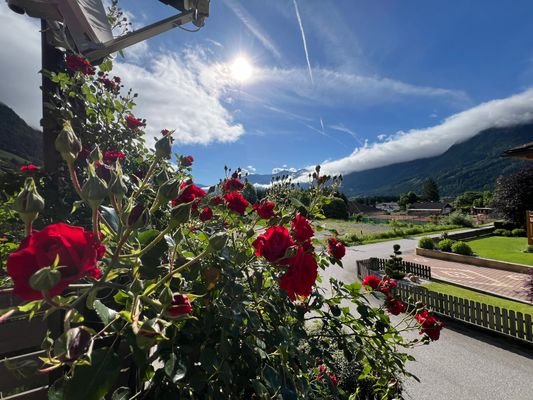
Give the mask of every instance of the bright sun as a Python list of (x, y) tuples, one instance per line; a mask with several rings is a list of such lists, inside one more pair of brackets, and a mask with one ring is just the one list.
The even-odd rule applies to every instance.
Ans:
[(254, 69), (252, 65), (245, 57), (240, 56), (236, 58), (230, 66), (230, 70), (232, 78), (238, 81), (243, 82), (249, 81), (253, 75)]

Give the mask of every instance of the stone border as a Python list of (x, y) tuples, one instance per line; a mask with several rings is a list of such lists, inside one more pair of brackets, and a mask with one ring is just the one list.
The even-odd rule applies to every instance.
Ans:
[(476, 266), (496, 269), (520, 273), (528, 273), (533, 272), (533, 267), (525, 265), (483, 258), (475, 256), (467, 256), (454, 253), (425, 249), (417, 247), (415, 251), (417, 255), (433, 258), (446, 261), (457, 262)]
[[(488, 227), (474, 228), (465, 231), (453, 232), (447, 232), (447, 239), (458, 240), (471, 240), (492, 235), (494, 230), (494, 226), (486, 226)], [(440, 236), (433, 236), (432, 239), (436, 244), (441, 240)]]

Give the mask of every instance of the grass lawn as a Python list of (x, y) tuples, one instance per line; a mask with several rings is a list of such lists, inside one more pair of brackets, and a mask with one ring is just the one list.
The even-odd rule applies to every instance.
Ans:
[(474, 252), (480, 257), (504, 261), (529, 265), (533, 266), (533, 253), (526, 253), (522, 251), (527, 247), (527, 238), (521, 237), (513, 237), (491, 236), (491, 237), (474, 240), (468, 242)]
[(528, 314), (533, 315), (533, 306), (518, 302), (504, 299), (497, 297), (484, 294), (474, 291), (455, 286), (455, 285), (433, 282), (422, 285), (427, 289), (432, 291), (449, 295), (463, 298), (498, 307), (520, 312), (524, 314)]

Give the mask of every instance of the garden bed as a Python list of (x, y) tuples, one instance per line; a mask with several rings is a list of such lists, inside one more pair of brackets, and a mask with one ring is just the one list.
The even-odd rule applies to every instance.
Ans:
[(417, 246), (416, 251), (417, 255), (448, 261), (456, 262), (483, 267), (503, 270), (520, 273), (528, 273), (533, 270), (531, 266), (520, 264), (501, 261), (473, 256), (469, 256), (437, 250), (424, 249)]

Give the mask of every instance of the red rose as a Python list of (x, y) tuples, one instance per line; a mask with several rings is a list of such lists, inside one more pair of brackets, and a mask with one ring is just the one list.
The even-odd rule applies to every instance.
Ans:
[(180, 162), (181, 166), (186, 167), (188, 167), (192, 165), (194, 161), (194, 158), (190, 155), (186, 156), (180, 156)]
[(103, 157), (103, 161), (105, 164), (109, 164), (113, 163), (117, 160), (123, 160), (125, 159), (125, 155), (122, 151), (118, 151), (109, 150), (104, 152)]
[(260, 218), (265, 219), (270, 219), (271, 217), (275, 216), (275, 212), (273, 211), (275, 206), (275, 203), (268, 201), (264, 201), (259, 204), (255, 204), (253, 207), (254, 211), (256, 211)]
[(298, 213), (292, 221), (292, 228), (291, 232), (294, 238), (298, 242), (304, 242), (310, 240), (314, 233), (309, 221), (305, 217)]
[(85, 75), (94, 75), (95, 70), (88, 61), (84, 58), (75, 54), (71, 54), (66, 57), (66, 64), (68, 69), (73, 72), (80, 72)]
[(244, 188), (244, 184), (236, 178), (233, 178), (226, 180), (223, 185), (223, 191), (226, 192), (239, 191), (243, 189)]
[(376, 290), (379, 286), (381, 282), (381, 278), (377, 277), (379, 276), (371, 275), (369, 275), (365, 277), (362, 282), (362, 285), (366, 286), (370, 286), (373, 290)]
[(377, 289), (379, 291), (388, 296), (389, 295), (391, 290), (395, 288), (398, 285), (396, 281), (387, 276), (385, 276), (381, 281)]
[(112, 81), (106, 73), (104, 76), (99, 78), (98, 81), (102, 83), (106, 90), (107, 90), (114, 93), (118, 92), (120, 80), (117, 82), (114, 78)]
[(238, 192), (230, 192), (223, 196), (225, 201), (228, 208), (229, 209), (242, 215), (243, 215), (246, 209), (249, 205), (249, 202)]
[(98, 242), (92, 232), (86, 231), (82, 228), (61, 223), (46, 226), (42, 231), (35, 231), (23, 240), (17, 251), (10, 254), (7, 261), (7, 270), (14, 282), (14, 294), (25, 300), (43, 299), (42, 293), (31, 288), (29, 284), (30, 277), (39, 269), (53, 265), (55, 258), (59, 255), (59, 270), (61, 274), (61, 280), (48, 292), (50, 296), (58, 295), (64, 291), (68, 285), (86, 276), (92, 277), (96, 279), (100, 277), (101, 272), (97, 265), (97, 261), (103, 257), (106, 248)]
[(303, 248), (299, 247), (296, 255), (288, 260), (289, 264), (289, 267), (287, 271), (281, 278), (279, 283), (280, 288), (284, 289), (291, 300), (295, 300), (297, 295), (304, 297), (308, 297), (312, 293), (312, 289), (315, 283), (318, 273), (318, 266), (315, 258), (312, 253), (305, 252)]
[(345, 246), (342, 242), (335, 238), (329, 238), (328, 241), (328, 252), (330, 255), (338, 260), (342, 259), (344, 256), (346, 251)]
[(192, 202), (194, 200), (200, 201), (206, 194), (206, 192), (191, 182), (183, 182), (180, 186), (181, 192), (177, 198), (172, 201), (172, 206), (174, 207), (180, 204)]
[(210, 201), (211, 204), (216, 206), (217, 205), (225, 204), (224, 203), (224, 198), (221, 196), (214, 196)]
[(287, 249), (294, 244), (289, 232), (285, 227), (279, 226), (272, 226), (267, 229), (265, 233), (261, 234), (252, 244), (255, 249), (256, 256), (262, 256), (272, 263), (283, 261), (283, 265), (287, 263), (287, 260), (282, 260), (285, 256)]
[(421, 329), (420, 334), (425, 334), (433, 341), (440, 339), (440, 332), (443, 327), (443, 322), (439, 321), (432, 315), (428, 311), (424, 309), (415, 315), (415, 319), (421, 324)]
[(40, 168), (38, 166), (31, 164), (28, 165), (22, 166), (21, 165), (20, 170), (21, 172), (31, 174), (40, 172)]
[(167, 315), (172, 318), (176, 318), (186, 314), (190, 314), (192, 311), (192, 306), (190, 301), (187, 295), (183, 294), (174, 294), (172, 302), (170, 306), (167, 310)]
[(319, 372), (317, 376), (317, 380), (319, 381), (323, 381), (325, 375), (326, 373), (334, 386), (337, 386), (338, 382), (338, 380), (337, 376), (333, 373), (328, 371), (326, 366), (322, 363), (319, 367)]
[(125, 119), (127, 127), (133, 130), (138, 128), (143, 127), (146, 125), (143, 121), (143, 120), (136, 118), (132, 115), (127, 115)]
[(212, 210), (208, 207), (205, 207), (200, 213), (199, 215), (199, 219), (203, 222), (207, 221), (213, 218), (213, 214)]
[(407, 307), (405, 303), (399, 299), (388, 297), (385, 304), (386, 305), (387, 311), (393, 315), (398, 315), (406, 311)]

